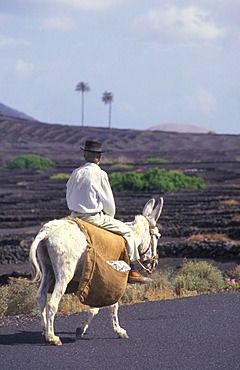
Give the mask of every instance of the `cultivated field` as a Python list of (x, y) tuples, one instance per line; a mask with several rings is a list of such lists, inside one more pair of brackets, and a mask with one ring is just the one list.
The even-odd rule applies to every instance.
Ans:
[[(15, 271), (28, 274), (28, 253), (31, 242), (43, 223), (52, 219), (66, 216), (68, 212), (65, 201), (65, 180), (52, 180), (49, 176), (59, 173), (69, 173), (83, 162), (81, 147), (87, 139), (100, 140), (106, 150), (102, 162), (102, 168), (111, 173), (114, 169), (114, 164), (125, 163), (132, 164), (132, 170), (144, 171), (153, 166), (168, 169), (180, 170), (189, 175), (200, 176), (206, 181), (206, 188), (201, 190), (185, 190), (163, 193), (116, 193), (117, 217), (125, 221), (132, 220), (135, 215), (140, 213), (146, 201), (151, 197), (163, 196), (165, 203), (160, 222), (162, 237), (159, 243), (160, 266), (173, 262), (178, 263), (178, 258), (205, 258), (214, 260), (220, 265), (224, 262), (223, 267), (240, 263), (240, 136), (234, 135), (199, 134), (183, 134), (154, 131), (121, 130), (100, 128), (53, 125), (16, 119), (0, 116), (0, 263), (1, 275)], [(29, 153), (42, 155), (56, 162), (56, 168), (47, 171), (39, 170), (8, 170), (3, 166), (16, 156)], [(150, 158), (163, 158), (169, 163), (150, 165), (145, 162)]]

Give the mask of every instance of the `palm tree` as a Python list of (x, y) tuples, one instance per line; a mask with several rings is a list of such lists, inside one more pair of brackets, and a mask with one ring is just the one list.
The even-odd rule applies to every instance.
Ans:
[(109, 119), (108, 124), (110, 130), (111, 127), (111, 107), (113, 100), (113, 94), (110, 92), (104, 92), (102, 98), (102, 99), (105, 104), (109, 104)]
[(75, 91), (83, 93), (82, 94), (82, 106), (81, 119), (81, 123), (83, 127), (84, 124), (84, 93), (90, 91), (90, 88), (87, 83), (81, 82), (79, 82), (76, 86)]

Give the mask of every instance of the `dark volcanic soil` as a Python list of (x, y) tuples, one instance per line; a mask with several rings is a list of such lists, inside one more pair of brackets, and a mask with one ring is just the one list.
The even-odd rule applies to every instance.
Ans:
[[(160, 221), (162, 237), (159, 243), (160, 267), (165, 267), (165, 263), (178, 267), (183, 258), (207, 258), (217, 262), (221, 269), (240, 263), (240, 163), (235, 160), (240, 156), (240, 135), (184, 134), (148, 131), (106, 129), (102, 128), (53, 125), (10, 118), (0, 115), (0, 203), (0, 275), (14, 271), (23, 271), (28, 273), (28, 253), (31, 242), (43, 223), (52, 219), (66, 216), (68, 212), (65, 201), (65, 180), (51, 180), (50, 175), (62, 172), (70, 174), (73, 169), (83, 163), (82, 153), (79, 148), (88, 138), (102, 141), (106, 151), (101, 166), (109, 173), (113, 170), (112, 163), (133, 163), (133, 170), (144, 171), (149, 168), (145, 159), (157, 157), (167, 159), (170, 163), (161, 165), (162, 168), (182, 170), (186, 174), (200, 176), (206, 181), (206, 188), (198, 191), (186, 190), (161, 194), (151, 193), (116, 193), (117, 217), (125, 221), (132, 220), (136, 214), (140, 214), (146, 201), (151, 197), (163, 196), (165, 204)], [(56, 162), (56, 168), (48, 171), (34, 170), (7, 170), (3, 166), (17, 155), (28, 153), (43, 155)], [(206, 236), (201, 242), (189, 241), (188, 238), (202, 233)], [(213, 234), (224, 234), (216, 240)]]

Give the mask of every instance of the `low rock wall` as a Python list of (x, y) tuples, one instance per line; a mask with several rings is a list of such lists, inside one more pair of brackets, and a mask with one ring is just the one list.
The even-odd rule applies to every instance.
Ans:
[(6, 238), (2, 241), (3, 243), (0, 248), (0, 264), (14, 264), (25, 263), (29, 261), (29, 252), (30, 246), (33, 240), (33, 238), (31, 237), (18, 240), (11, 238), (4, 237)]
[[(186, 241), (182, 242), (169, 242), (159, 243), (159, 257), (162, 258), (166, 257), (171, 258), (177, 257), (196, 258), (227, 259), (225, 260), (240, 260), (240, 242), (236, 242), (220, 241), (216, 242), (212, 241), (192, 242), (191, 243)], [(29, 252), (30, 246), (34, 238), (30, 236), (28, 238), (20, 239), (18, 241), (12, 238), (6, 239), (0, 249), (0, 264), (16, 264), (29, 262)]]
[(174, 257), (203, 258), (222, 259), (235, 260), (240, 259), (240, 243), (238, 242), (235, 243), (226, 241), (215, 242), (209, 241), (204, 241), (200, 242), (182, 242), (184, 243), (168, 242), (159, 245), (159, 257)]

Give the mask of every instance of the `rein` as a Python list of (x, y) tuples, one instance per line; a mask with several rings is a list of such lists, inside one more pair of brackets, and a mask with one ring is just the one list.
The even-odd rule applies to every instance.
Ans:
[[(150, 228), (150, 235), (151, 237), (150, 242), (148, 246), (145, 251), (140, 253), (140, 259), (137, 260), (142, 269), (149, 273), (151, 273), (151, 271), (150, 269), (145, 267), (141, 261), (141, 257), (145, 255), (151, 247), (152, 252), (153, 254), (154, 238), (153, 240), (154, 236), (157, 240), (160, 236), (159, 232), (155, 233), (156, 228), (154, 227), (155, 228)], [(153, 262), (157, 260), (158, 260), (158, 254), (156, 253), (157, 254), (148, 259), (143, 262)]]

